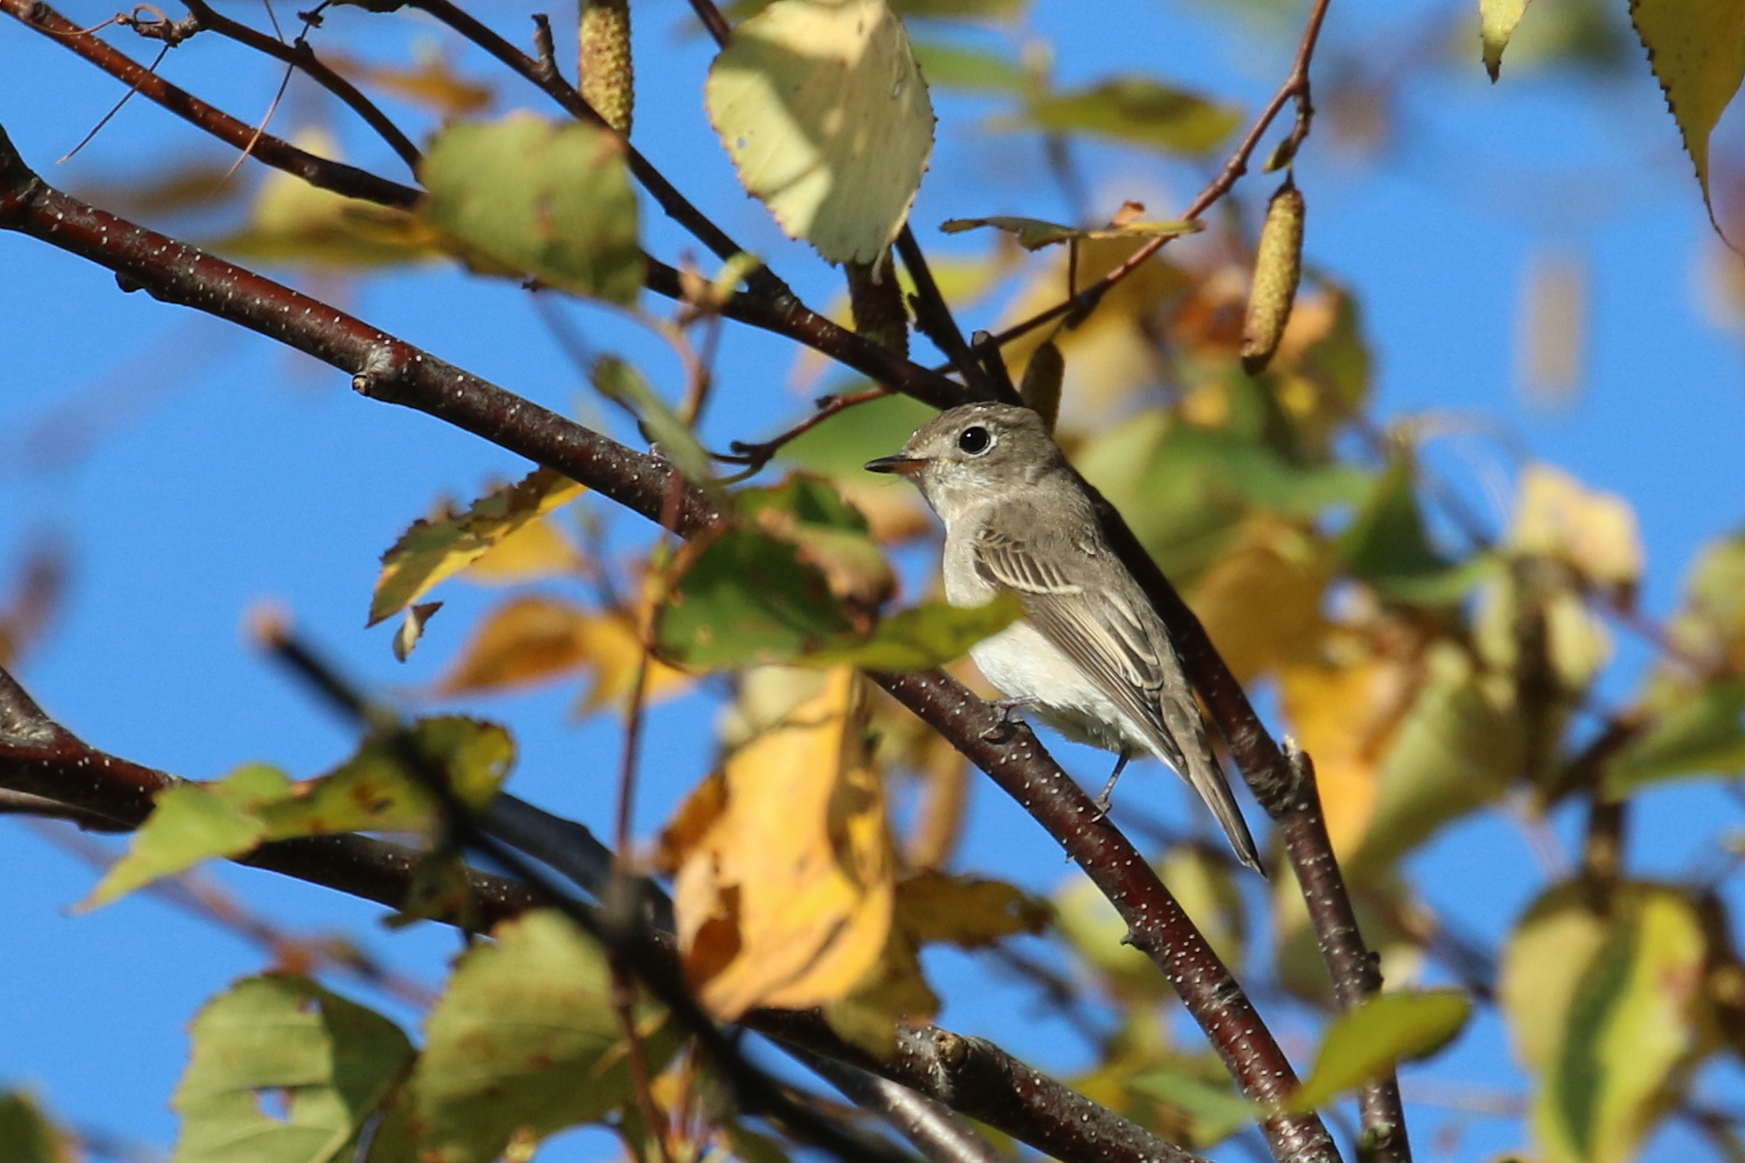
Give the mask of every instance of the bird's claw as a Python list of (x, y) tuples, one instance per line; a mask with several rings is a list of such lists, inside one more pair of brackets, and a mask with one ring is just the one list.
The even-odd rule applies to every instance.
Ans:
[(1000, 718), (997, 724), (982, 733), (982, 738), (991, 742), (1004, 743), (1011, 739), (1022, 722), (1019, 712), (1033, 704), (1033, 700), (1009, 698), (1003, 698), (989, 701), (987, 705), (1000, 711)]

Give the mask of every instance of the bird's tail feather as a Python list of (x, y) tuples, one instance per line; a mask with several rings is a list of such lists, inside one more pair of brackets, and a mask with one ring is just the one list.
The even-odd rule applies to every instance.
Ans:
[(1159, 756), (1176, 768), (1211, 811), (1223, 829), (1237, 857), (1244, 865), (1266, 877), (1256, 845), (1210, 742), (1197, 702), (1191, 693), (1178, 700), (1166, 693), (1162, 701), (1163, 718), (1179, 750), (1180, 763), (1159, 751)]

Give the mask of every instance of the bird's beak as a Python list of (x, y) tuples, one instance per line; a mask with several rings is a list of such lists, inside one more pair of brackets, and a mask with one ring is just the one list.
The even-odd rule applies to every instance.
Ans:
[(916, 458), (898, 454), (880, 458), (867, 462), (863, 467), (868, 471), (882, 473), (893, 473), (907, 476), (914, 475), (926, 467), (929, 462), (926, 458)]

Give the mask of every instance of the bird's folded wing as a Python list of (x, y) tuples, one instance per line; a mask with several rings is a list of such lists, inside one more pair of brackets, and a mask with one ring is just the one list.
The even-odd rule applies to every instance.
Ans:
[(978, 573), (994, 587), (1016, 593), (1025, 611), (1025, 618), (1042, 636), (1074, 662), (1133, 722), (1179, 772), (1186, 772), (1180, 748), (1165, 724), (1162, 712), (1164, 670), (1143, 610), (1134, 608), (1117, 587), (1092, 584), (1017, 536), (989, 528), (977, 540), (973, 557)]

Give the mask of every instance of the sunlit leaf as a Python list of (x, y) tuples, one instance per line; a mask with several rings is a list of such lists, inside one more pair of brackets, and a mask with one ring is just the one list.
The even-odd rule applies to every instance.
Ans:
[(953, 234), (984, 227), (992, 228), (1013, 236), (1024, 249), (1034, 251), (1048, 246), (1071, 241), (1129, 238), (1172, 238), (1204, 229), (1204, 223), (1198, 220), (1170, 221), (1134, 221), (1122, 225), (1095, 229), (1084, 229), (1032, 218), (1009, 216), (993, 216), (984, 218), (952, 219), (942, 223), (940, 228), (944, 233)]
[[(488, 613), (438, 686), (446, 694), (510, 691), (572, 675), (590, 675), (592, 679), (582, 710), (588, 712), (621, 699), (628, 690), (642, 649), (630, 620), (611, 611), (592, 611), (559, 599), (530, 595), (514, 598)], [(690, 684), (688, 676), (651, 658), (644, 686), (644, 700), (650, 704), (678, 693)]]
[(1504, 953), (1499, 992), (1520, 1056), (1538, 1076), (1531, 1117), (1535, 1135), (1549, 1163), (1619, 1163), (1630, 1158), (1669, 1103), (1668, 1084), (1715, 1043), (1712, 1022), (1701, 987), (1709, 949), (1696, 907), (1676, 889), (1627, 884), (1610, 895), (1605, 912), (1595, 912), (1579, 885), (1562, 885), (1548, 892), (1527, 914)]
[(182, 872), (206, 860), (239, 855), (253, 849), (265, 835), (267, 826), (257, 813), (260, 806), (285, 797), (292, 783), (282, 771), (263, 765), (247, 765), (215, 784), (178, 784), (156, 794), (153, 812), (132, 836), (127, 853), (112, 866), (80, 907), (89, 908), (104, 904), (153, 881)]
[(496, 542), (482, 555), (466, 566), (462, 575), (467, 581), (482, 585), (508, 585), (574, 574), (585, 563), (581, 552), (557, 527), (553, 519), (546, 517), (527, 521)]
[(1241, 115), (1232, 108), (1143, 76), (1130, 75), (1113, 78), (1090, 87), (1031, 98), (1024, 112), (1029, 126), (1049, 132), (1091, 134), (1173, 152), (1196, 154), (1209, 150), (1225, 138), (1237, 125)]
[(427, 603), (415, 603), (406, 609), (402, 623), (393, 640), (392, 647), (395, 658), (401, 662), (406, 662), (420, 639), (429, 620), (444, 604), (439, 601)]
[[(266, 840), (357, 831), (395, 831), (428, 832), (436, 825), (439, 802), (426, 784), (424, 771), (408, 770), (399, 741), (377, 736), (365, 739), (354, 756), (327, 775), (294, 786), (288, 796), (259, 805), (254, 812), (267, 824)], [(451, 792), (466, 806), (476, 810), (488, 804), (514, 765), (514, 744), (503, 727), (459, 716), (443, 716), (419, 720), (411, 726), (405, 745), (416, 749), (432, 776), (444, 777)]]
[(780, 459), (808, 471), (832, 477), (845, 497), (866, 517), (871, 532), (880, 540), (896, 540), (932, 527), (916, 490), (906, 481), (892, 479), (892, 474), (866, 473), (865, 462), (901, 446), (913, 432), (934, 414), (934, 410), (907, 396), (891, 395), (865, 403), (827, 420), (782, 448)]
[(1494, 83), (1500, 75), (1501, 57), (1530, 0), (1479, 0), (1483, 64)]
[(418, 170), (428, 195), (418, 212), (470, 266), (483, 273), (534, 278), (554, 287), (624, 305), (633, 304), (642, 284), (644, 261), (638, 244), (636, 200), (629, 183), (621, 138), (602, 127), (578, 121), (557, 126), (523, 112), (493, 122), (453, 124), (438, 133)]
[(623, 407), (636, 417), (647, 439), (691, 482), (708, 482), (713, 476), (711, 461), (691, 430), (668, 405), (655, 394), (634, 366), (614, 356), (605, 356), (595, 361), (589, 374), (594, 386), (602, 395)]
[(882, 617), (869, 636), (823, 645), (798, 660), (811, 664), (841, 663), (869, 670), (907, 671), (928, 669), (962, 657), (971, 646), (1003, 630), (1022, 617), (1022, 605), (1011, 595), (1002, 595), (979, 607), (959, 608), (940, 602), (927, 602)]
[(793, 660), (851, 633), (850, 621), (831, 592), (823, 571), (801, 561), (796, 545), (765, 533), (728, 528), (701, 544), (693, 542), (681, 557), (682, 571), (658, 623), (657, 641), (664, 655), (690, 666), (707, 667)]
[(1265, 673), (1309, 658), (1326, 627), (1321, 611), (1327, 585), (1331, 579), (1331, 563), (1324, 544), (1294, 524), (1258, 518), (1244, 528), (1243, 535), (1205, 569), (1186, 596), (1236, 679), (1246, 683)]
[[(349, 1159), (398, 1084), (414, 1053), (408, 1039), (393, 1023), (298, 976), (270, 975), (242, 980), (211, 1001), (196, 1015), (191, 1032), (191, 1059), (171, 1101), (181, 1120), (172, 1163), (321, 1163)], [(269, 1092), (283, 1096), (283, 1117), (268, 1113), (260, 1099)]]
[(929, 87), (952, 88), (975, 92), (1015, 94), (1021, 92), (1028, 79), (1021, 66), (991, 52), (932, 41), (912, 42), (912, 50)]
[(1678, 127), (1686, 150), (1693, 162), (1705, 205), (1709, 204), (1709, 141), (1713, 129), (1745, 78), (1745, 7), (1730, 0), (1630, 0), (1631, 17)]
[(1420, 993), (1390, 993), (1376, 996), (1334, 1019), (1324, 1035), (1311, 1072), (1289, 1099), (1288, 1109), (1306, 1112), (1326, 1103), (1338, 1095), (1391, 1071), (1398, 1062), (1416, 1060), (1434, 1054), (1457, 1036), (1468, 1018), (1472, 1005), (1465, 996), (1451, 990)]
[(1697, 659), (1718, 671), (1745, 671), (1745, 537), (1733, 535), (1713, 539), (1699, 552), (1685, 579), (1683, 605), (1667, 624), (1667, 635), (1685, 657)]
[(0, 1163), (75, 1163), (76, 1156), (71, 1139), (56, 1128), (44, 1115), (38, 1105), (28, 1095), (15, 1091), (0, 1091)]
[(1508, 535), (1509, 545), (1519, 551), (1557, 558), (1575, 567), (1584, 577), (1598, 583), (1626, 587), (1633, 586), (1643, 573), (1644, 557), (1634, 513), (1628, 501), (1617, 495), (1587, 488), (1569, 474), (1544, 464), (1533, 464), (1522, 471), (1517, 506)]
[[(518, 1135), (536, 1141), (563, 1127), (599, 1119), (629, 1099), (632, 1085), (624, 1028), (612, 1003), (612, 975), (599, 948), (559, 914), (542, 909), (496, 926), (492, 941), (476, 944), (460, 958), (444, 993), (426, 1022), (427, 1045), (412, 1077), (421, 1132), (420, 1157), (428, 1163), (489, 1163)], [(634, 1009), (646, 1069), (658, 1074), (677, 1041), (663, 1026), (663, 1014), (645, 1002)]]
[(980, 948), (1020, 932), (1037, 933), (1045, 927), (1053, 914), (1049, 905), (1002, 881), (924, 871), (903, 878), (896, 886), (895, 924), (919, 943), (949, 942), (963, 948)]
[(901, 21), (882, 0), (778, 0), (738, 27), (713, 64), (704, 90), (707, 112), (747, 191), (763, 202), (789, 237), (808, 240), (827, 261), (869, 263), (878, 259), (903, 226), (931, 152), (935, 116)]
[(542, 467), (514, 485), (500, 488), (476, 500), (465, 513), (434, 520), (417, 520), (384, 555), (370, 609), (369, 625), (374, 625), (414, 602), (437, 583), (475, 561), (522, 526), (579, 496), (583, 486)]
[(756, 738), (730, 752), (721, 773), (707, 782), (681, 830), (670, 831), (665, 843), (678, 862), (673, 894), (685, 971), (703, 1004), (716, 1016), (729, 1021), (755, 1005), (801, 1008), (847, 997), (876, 966), (887, 945), (894, 901), (894, 856), (885, 821), (883, 796), (865, 751), (866, 696), (862, 681), (848, 667), (830, 671), (820, 692)]
[[(294, 175), (274, 169), (264, 179), (250, 209), (247, 223), (240, 230), (206, 244), (212, 249), (236, 258), (262, 264), (287, 264), (345, 271), (364, 270), (428, 260), (441, 254), (436, 235), (412, 214), (317, 187)], [(317, 155), (338, 158), (337, 146), (327, 134), (300, 134), (296, 144)]]

